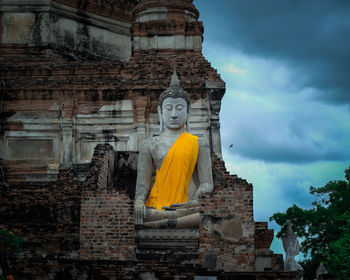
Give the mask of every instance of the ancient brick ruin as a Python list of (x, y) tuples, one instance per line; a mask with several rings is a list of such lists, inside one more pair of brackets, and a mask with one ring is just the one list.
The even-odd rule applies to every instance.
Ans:
[[(282, 255), (276, 255), (269, 249), (274, 235), (267, 227), (267, 223), (255, 222), (253, 216), (253, 186), (242, 179), (228, 173), (221, 158), (220, 127), (219, 112), (226, 85), (202, 54), (203, 26), (198, 19), (199, 14), (191, 0), (56, 0), (48, 1), (2, 0), (0, 8), (0, 33), (1, 119), (0, 162), (4, 175), (1, 179), (0, 224), (21, 230), (20, 236), (24, 240), (23, 249), (19, 260), (12, 260), (10, 264), (17, 279), (192, 279), (196, 276), (214, 276), (218, 279), (298, 279), (295, 272), (284, 272)], [(191, 95), (192, 105), (190, 120), (191, 132), (208, 140), (211, 148), (215, 190), (212, 194), (203, 195), (200, 200), (202, 224), (194, 234), (180, 229), (172, 239), (163, 232), (158, 233), (159, 240), (154, 241), (146, 233), (138, 231), (134, 225), (133, 205), (135, 190), (138, 143), (158, 133), (159, 123), (156, 109), (159, 94), (167, 88), (175, 67), (183, 88)], [(211, 224), (224, 223), (227, 215), (240, 221), (241, 235), (235, 239), (227, 238), (225, 231), (216, 230)]]

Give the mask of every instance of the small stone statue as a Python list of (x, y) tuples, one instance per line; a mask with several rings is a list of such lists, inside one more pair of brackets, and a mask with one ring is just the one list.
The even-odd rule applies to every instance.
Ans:
[(288, 220), (287, 230), (285, 234), (282, 237), (283, 246), (286, 254), (286, 259), (284, 263), (284, 270), (287, 271), (303, 271), (303, 269), (300, 264), (299, 265), (295, 259), (295, 258), (300, 252), (300, 245), (296, 236), (292, 229), (292, 224)]
[[(158, 113), (160, 121), (160, 135), (145, 140), (140, 144), (139, 154), (135, 201), (135, 224), (151, 228), (199, 228), (199, 210), (198, 199), (201, 194), (213, 191), (213, 186), (211, 162), (209, 145), (202, 139), (188, 133), (188, 118), (190, 106), (190, 98), (188, 93), (180, 86), (175, 69), (169, 88), (160, 95), (159, 100)], [(156, 168), (155, 183), (151, 186), (153, 163)]]
[(325, 275), (328, 274), (328, 273), (323, 263), (321, 262), (319, 266), (316, 271), (316, 275), (317, 279), (321, 279), (320, 278), (321, 275)]

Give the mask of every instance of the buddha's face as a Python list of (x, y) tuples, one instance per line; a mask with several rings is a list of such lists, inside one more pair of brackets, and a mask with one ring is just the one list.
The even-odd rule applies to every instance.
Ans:
[(163, 101), (162, 106), (162, 117), (164, 126), (169, 129), (173, 129), (176, 130), (184, 127), (187, 121), (188, 116), (187, 109), (187, 105), (186, 101), (182, 98), (174, 98), (168, 97)]

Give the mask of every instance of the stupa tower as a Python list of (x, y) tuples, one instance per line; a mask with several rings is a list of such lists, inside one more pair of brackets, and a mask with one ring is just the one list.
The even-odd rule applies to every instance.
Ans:
[(155, 49), (162, 50), (166, 49), (183, 50), (201, 50), (202, 46), (203, 32), (203, 27), (202, 22), (198, 21), (199, 13), (191, 1), (185, 0), (176, 1), (174, 0), (165, 1), (149, 0), (143, 0), (134, 9), (134, 21), (133, 28), (133, 46), (135, 51), (140, 50), (146, 50)]
[(225, 85), (216, 71), (204, 57), (202, 53), (202, 45), (204, 28), (202, 22), (198, 20), (200, 14), (191, 0), (182, 0), (178, 1), (172, 0), (163, 1), (151, 0), (142, 0), (133, 8), (134, 20), (132, 27), (132, 56), (129, 62), (131, 72), (133, 67), (140, 71), (136, 74), (139, 83), (143, 82), (148, 97), (149, 111), (143, 113), (145, 117), (145, 129), (139, 124), (139, 135), (151, 136), (155, 131), (155, 120), (154, 115), (158, 96), (167, 85), (175, 67), (182, 85), (190, 94), (193, 103), (194, 101), (190, 122), (192, 132), (208, 139), (215, 154), (221, 157), (221, 149), (219, 115), (222, 97), (225, 91)]

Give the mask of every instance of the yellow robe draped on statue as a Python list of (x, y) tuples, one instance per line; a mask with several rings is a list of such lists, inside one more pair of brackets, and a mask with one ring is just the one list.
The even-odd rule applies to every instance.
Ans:
[(188, 191), (192, 175), (197, 161), (198, 153), (198, 137), (185, 132), (183, 132), (178, 138), (169, 150), (162, 163), (160, 170), (156, 169), (156, 179), (149, 196), (146, 202), (146, 206), (153, 207), (159, 210), (163, 210), (162, 206), (169, 206), (175, 203), (182, 203), (188, 201)]

